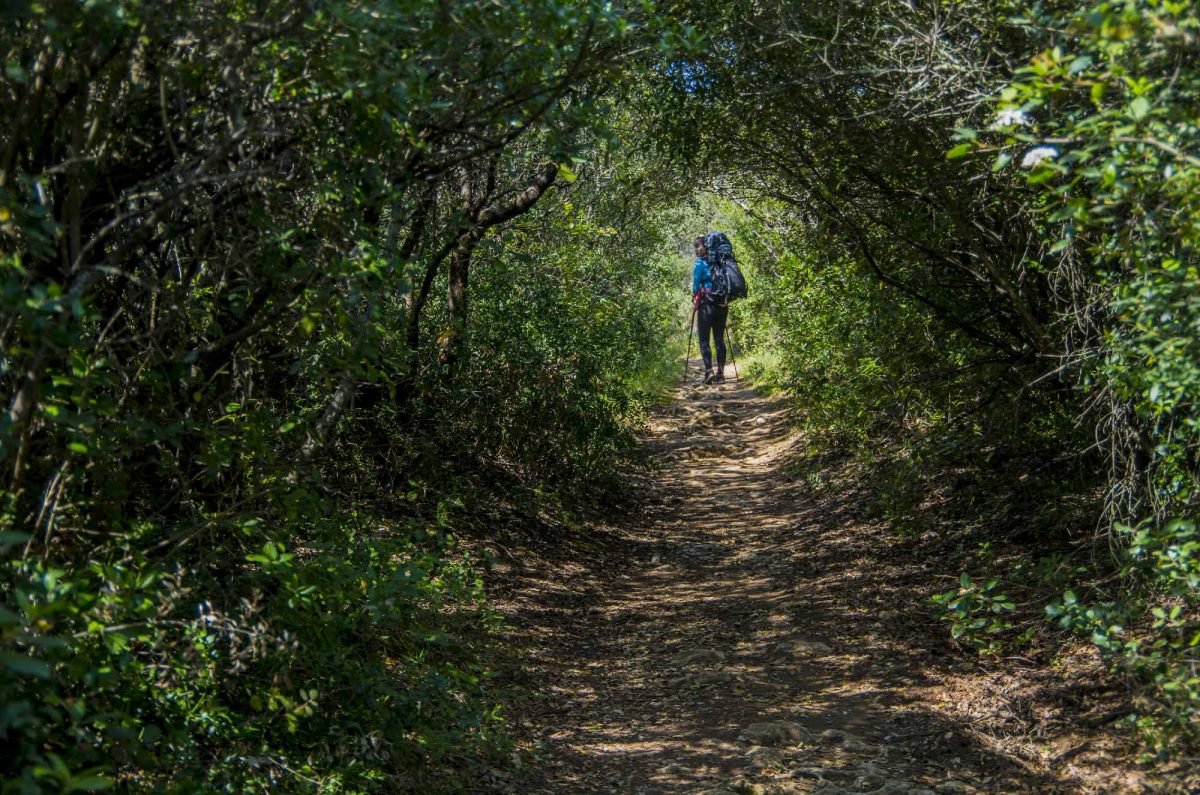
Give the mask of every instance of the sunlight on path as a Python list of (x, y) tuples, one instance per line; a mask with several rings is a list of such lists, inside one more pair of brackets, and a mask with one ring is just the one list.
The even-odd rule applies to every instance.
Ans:
[(547, 707), (528, 723), (539, 768), (519, 791), (534, 793), (830, 793), (953, 793), (983, 791), (1054, 791), (1055, 786), (968, 738), (962, 728), (917, 704), (909, 691), (927, 684), (920, 653), (886, 631), (887, 609), (880, 612), (883, 624), (847, 620), (870, 606), (852, 540), (855, 524), (863, 521), (858, 504), (837, 495), (816, 495), (789, 466), (803, 449), (782, 408), (748, 387), (731, 381), (721, 386), (681, 386), (674, 402), (655, 413), (645, 443), (662, 467), (646, 488), (643, 526), (623, 528), (627, 543), (620, 559), (539, 584), (540, 604), (516, 617), (532, 640), (530, 671), (541, 680)]

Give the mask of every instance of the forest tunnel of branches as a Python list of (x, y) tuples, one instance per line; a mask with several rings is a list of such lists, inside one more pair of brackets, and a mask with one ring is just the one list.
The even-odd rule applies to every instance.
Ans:
[(0, 730), (4, 791), (429, 791), (455, 767), (504, 745), (484, 639), (493, 623), (477, 560), (460, 539), (549, 514), (576, 518), (617, 495), (645, 412), (678, 377), (687, 334), (692, 238), (714, 228), (729, 233), (751, 291), (731, 309), (739, 356), (758, 386), (783, 395), (813, 446), (858, 457), (878, 480), (880, 516), (909, 533), (928, 494), (953, 488), (949, 519), (971, 539), (1014, 545), (1041, 573), (1029, 622), (1002, 622), (1014, 604), (970, 579), (939, 607), (964, 654), (997, 654), (1043, 633), (1087, 637), (1128, 685), (1149, 755), (1189, 746), (1197, 728), (1197, 390), (1200, 386), (1200, 287), (1195, 248), (1200, 218), (1200, 20), (1193, 2), (974, 0), (792, 1), (178, 0), (12, 0), (2, 5), (0, 100), (0, 517)]

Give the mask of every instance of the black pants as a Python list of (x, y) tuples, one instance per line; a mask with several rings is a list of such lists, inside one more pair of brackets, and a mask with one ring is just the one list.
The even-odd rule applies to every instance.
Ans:
[(706, 370), (712, 370), (712, 354), (709, 337), (711, 331), (716, 346), (718, 370), (723, 371), (726, 356), (725, 332), (728, 310), (727, 305), (719, 306), (706, 297), (702, 297), (697, 312), (700, 351)]

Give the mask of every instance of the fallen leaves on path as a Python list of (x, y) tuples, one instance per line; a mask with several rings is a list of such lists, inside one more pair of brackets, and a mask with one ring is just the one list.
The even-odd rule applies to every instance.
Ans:
[(685, 387), (652, 418), (644, 443), (660, 466), (638, 491), (643, 509), (633, 517), (618, 516), (593, 553), (536, 561), (498, 582), (499, 605), (515, 628), (510, 640), (526, 650), (525, 682), (537, 698), (517, 707), (525, 765), (521, 782), (498, 782), (496, 789), (525, 793), (708, 793), (712, 795), (784, 795), (788, 793), (910, 793), (1150, 791), (1151, 783), (1116, 759), (1105, 760), (1102, 741), (1090, 766), (1084, 766), (1074, 737), (1067, 759), (1049, 737), (1004, 738), (992, 720), (970, 721), (972, 706), (996, 708), (1002, 672), (987, 670), (939, 645), (945, 630), (933, 625), (924, 600), (936, 585), (917, 548), (902, 548), (862, 511), (861, 489), (846, 473), (828, 473), (837, 486), (816, 491), (790, 472), (804, 448), (781, 407), (743, 383)]

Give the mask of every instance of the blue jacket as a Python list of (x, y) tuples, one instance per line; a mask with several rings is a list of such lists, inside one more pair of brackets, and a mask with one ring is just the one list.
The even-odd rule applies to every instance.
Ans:
[(693, 296), (702, 290), (711, 290), (713, 287), (710, 268), (706, 261), (702, 258), (697, 258), (695, 262), (693, 271), (692, 292)]

